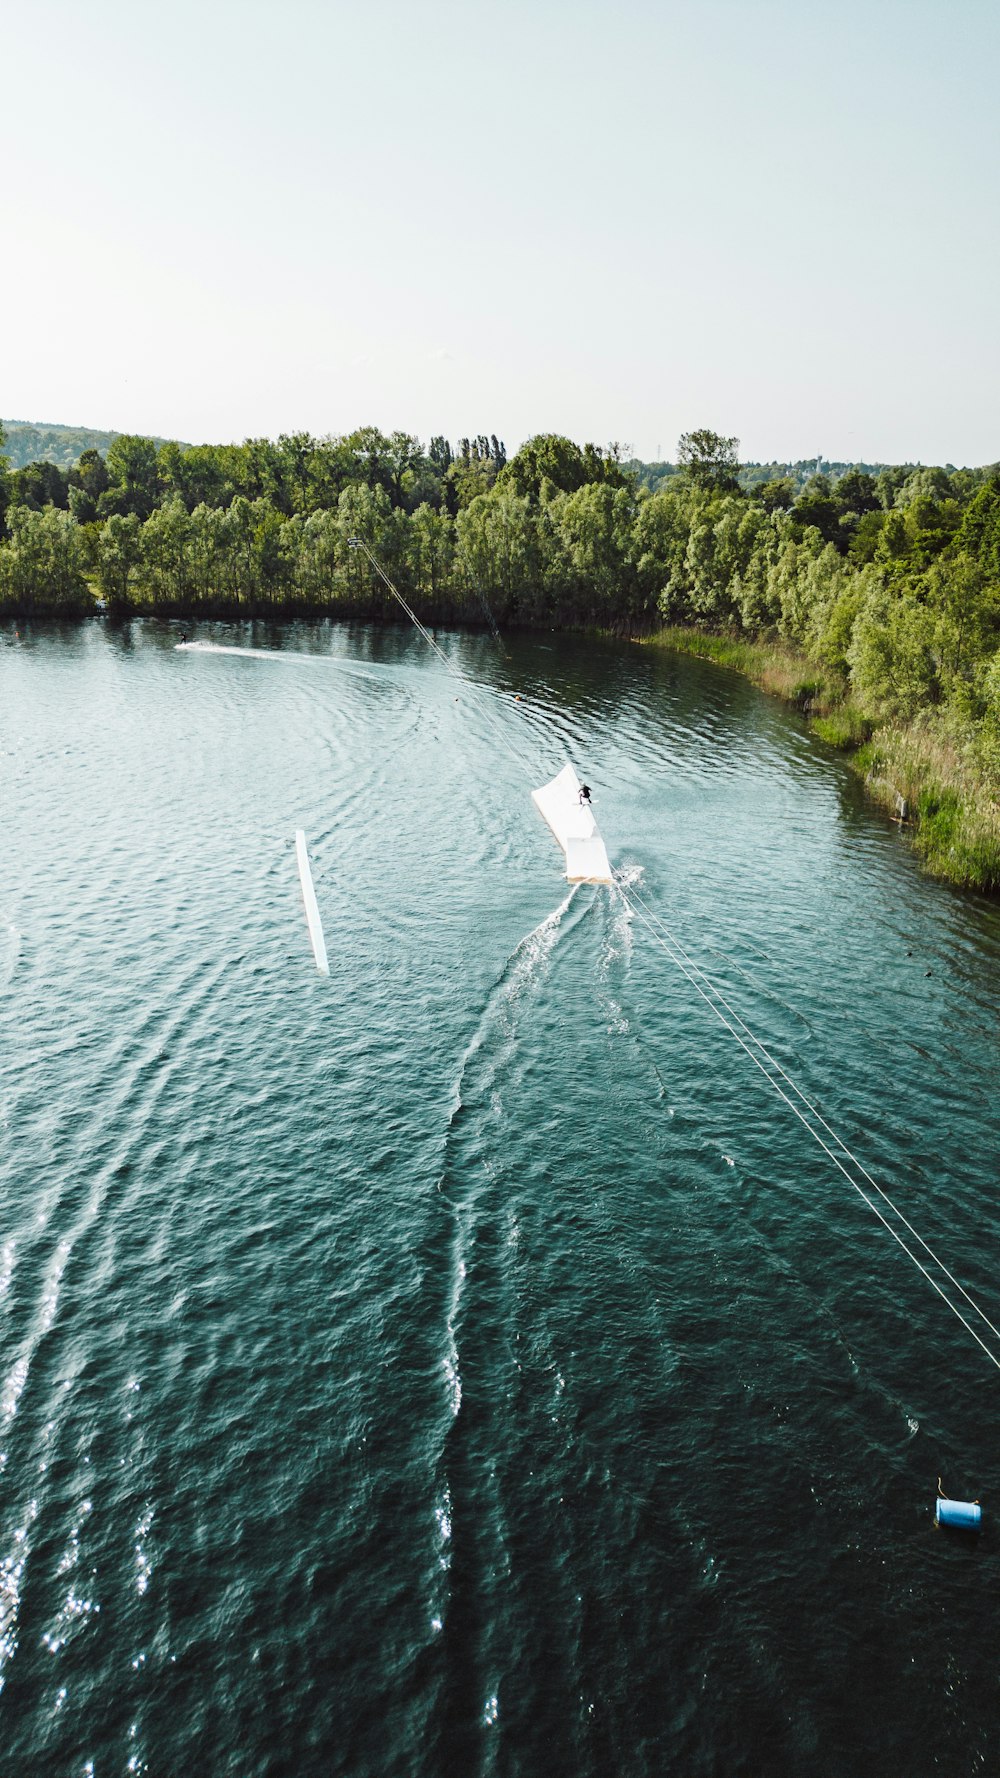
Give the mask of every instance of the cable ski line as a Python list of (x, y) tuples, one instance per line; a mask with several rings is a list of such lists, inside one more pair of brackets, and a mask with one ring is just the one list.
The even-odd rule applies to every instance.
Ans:
[[(663, 919), (631, 885), (628, 890), (617, 879), (614, 885), (628, 911), (637, 917), (776, 1092), (999, 1372), (1000, 1357), (983, 1338), (874, 1199), (879, 1198), (906, 1233), (1000, 1345), (1000, 1330), (814, 1105), (676, 937)], [(479, 702), (480, 710), (508, 753), (532, 780), (532, 766), (513, 743), (475, 685), (455, 668), (362, 539), (351, 539), (352, 547), (360, 548), (395, 599), (451, 675)], [(867, 1183), (875, 1197), (852, 1175), (841, 1156), (845, 1157)]]
[(914, 1227), (888, 1194), (766, 1047), (750, 1028), (712, 980), (690, 956), (659, 914), (645, 900), (632, 890), (649, 917), (666, 937), (669, 943), (706, 985), (710, 992), (729, 1014), (801, 1103), (898, 1219), (907, 1232), (930, 1257), (943, 1274), (1000, 1343), (1000, 1330)]
[[(657, 929), (654, 918), (649, 918), (642, 908), (633, 905), (619, 884), (619, 891), (625, 904), (642, 922), (759, 1070), (772, 1087), (883, 1225), (996, 1368), (1000, 1371), (1000, 1358), (990, 1348), (865, 1190), (851, 1175), (837, 1154), (810, 1123), (799, 1107), (769, 1071), (754, 1050), (697, 979), (699, 968), (693, 963), (690, 968)], [(883, 1190), (872, 1181), (875, 1189), (940, 1270), (955, 1286), (974, 1311), (1000, 1340), (1000, 1333), (964, 1287), (955, 1279), (941, 1259), (917, 1233)], [(805, 1105), (809, 1103), (760, 1041), (749, 1032), (752, 1042), (788, 1083)], [(836, 1135), (829, 1131), (845, 1154), (849, 1155), (867, 1179), (872, 1178)], [(828, 1131), (829, 1127), (817, 1112), (818, 1119)], [(734, 1018), (748, 1031), (738, 1014)]]
[(403, 596), (391, 581), (372, 551), (362, 538), (353, 537), (348, 540), (349, 548), (362, 550), (371, 565), (427, 643), (442, 661), (448, 671), (465, 683), (464, 677), (455, 670), (444, 653)]
[(448, 672), (474, 699), (497, 739), (531, 781), (535, 773), (529, 760), (516, 746), (475, 684), (456, 668), (391, 580), (368, 545), (361, 538), (350, 538), (349, 546), (362, 551), (391, 594)]

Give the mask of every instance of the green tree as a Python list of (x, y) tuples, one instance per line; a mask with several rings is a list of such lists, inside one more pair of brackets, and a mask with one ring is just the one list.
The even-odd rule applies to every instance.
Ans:
[(848, 549), (848, 553), (852, 562), (859, 566), (874, 560), (878, 552), (880, 536), (887, 515), (881, 508), (875, 511), (869, 511), (861, 514), (851, 537)]
[(937, 502), (950, 499), (953, 494), (951, 480), (946, 470), (940, 467), (919, 466), (908, 474), (896, 495), (895, 504), (901, 508), (906, 508), (921, 499)]
[(38, 511), (22, 506), (9, 509), (10, 542), (0, 549), (0, 607), (23, 617), (39, 616), (64, 617), (79, 616), (92, 609), (92, 600), (85, 578), (85, 553), (80, 529), (68, 513), (50, 505)]
[(455, 549), (454, 526), (447, 514), (424, 502), (414, 512), (410, 521), (411, 576), (415, 591), (436, 606), (451, 581)]
[(881, 590), (882, 584), (877, 570), (868, 567), (859, 572), (845, 566), (840, 557), (831, 568), (826, 550), (816, 565), (817, 578), (822, 576), (825, 563), (829, 568), (825, 597), (810, 618), (811, 647), (816, 659), (846, 681), (849, 677), (855, 626), (858, 616), (875, 589)]
[(690, 585), (684, 568), (690, 528), (690, 515), (685, 500), (667, 487), (646, 498), (640, 499), (634, 524), (632, 546), (640, 593), (646, 608), (657, 609), (667, 622), (680, 622), (689, 609)]
[(191, 512), (186, 547), (185, 567), (189, 600), (197, 607), (212, 609), (225, 609), (235, 602), (235, 545), (227, 507), (214, 507), (201, 502)]
[(387, 462), (390, 498), (395, 506), (402, 507), (406, 504), (406, 485), (425, 461), (419, 440), (414, 436), (402, 431), (394, 431), (388, 441)]
[(566, 558), (575, 589), (578, 614), (594, 621), (606, 621), (615, 615), (624, 616), (633, 609), (635, 584), (631, 551), (634, 502), (631, 490), (591, 481), (567, 496), (560, 510), (558, 522)]
[(453, 455), (450, 443), (443, 435), (435, 435), (431, 440), (428, 450), (428, 458), (441, 480), (445, 477), (453, 459)]
[(267, 499), (259, 498), (252, 501), (237, 495), (226, 513), (223, 534), (229, 571), (229, 591), (237, 606), (244, 604), (253, 609), (278, 602), (287, 588), (289, 564), (287, 552), (282, 548), (283, 526), (281, 516)]
[(140, 521), (135, 514), (112, 514), (102, 526), (97, 544), (96, 567), (98, 583), (109, 608), (115, 614), (123, 613), (132, 607), (132, 592), (142, 560), (143, 542)]
[(328, 436), (315, 441), (310, 460), (307, 511), (311, 513), (321, 509), (336, 509), (340, 494), (356, 473), (354, 457), (342, 439)]
[(971, 686), (977, 665), (986, 657), (991, 656), (1000, 644), (1000, 583), (991, 580), (977, 561), (966, 553), (959, 554), (932, 562), (926, 581), (929, 606), (937, 618), (935, 641), (940, 658), (942, 678), (947, 688), (954, 690), (956, 680)]
[[(793, 541), (793, 528), (784, 507), (776, 506), (770, 512), (765, 511), (763, 523), (757, 528), (745, 565), (738, 574), (734, 594), (743, 629), (754, 635), (768, 632), (777, 627), (782, 611), (780, 594), (777, 582), (777, 565), (786, 544)], [(757, 505), (747, 502), (747, 514), (759, 512)]]
[(796, 500), (792, 509), (792, 515), (801, 536), (810, 528), (818, 530), (825, 543), (841, 543), (841, 502), (834, 496), (829, 478), (825, 475), (819, 474), (812, 478)]
[(738, 496), (731, 494), (710, 502), (696, 497), (691, 512), (690, 528), (684, 556), (683, 575), (688, 611), (699, 621), (729, 626), (740, 621), (743, 578), (749, 568), (757, 533), (768, 525), (767, 515)]
[(914, 563), (925, 568), (948, 547), (960, 525), (962, 514), (958, 502), (948, 499), (940, 502), (926, 495), (918, 495), (905, 510), (904, 517), (908, 542)]
[(700, 492), (714, 494), (740, 492), (738, 453), (739, 441), (736, 437), (724, 437), (709, 429), (702, 428), (682, 435), (678, 443), (678, 463), (688, 484)]
[(859, 515), (880, 510), (881, 504), (875, 479), (855, 465), (849, 469), (836, 481), (833, 492), (842, 512), (854, 512)]
[(540, 434), (529, 439), (505, 465), (498, 480), (516, 495), (539, 497), (543, 482), (549, 481), (555, 489), (570, 493), (583, 486), (587, 478), (584, 452), (568, 438), (554, 434)]
[(759, 503), (765, 511), (786, 510), (792, 506), (795, 496), (795, 483), (792, 477), (782, 477), (768, 480), (754, 487), (752, 491), (754, 501)]
[(183, 449), (175, 443), (168, 443), (160, 448), (158, 455), (158, 481), (165, 495), (178, 495), (191, 513), (200, 504), (218, 507), (229, 506), (235, 492), (230, 473), (231, 451), (226, 447), (202, 446)]
[(977, 738), (978, 757), (988, 781), (996, 791), (1000, 789), (1000, 649), (984, 662), (981, 676), (980, 693), (983, 713)]
[(584, 483), (601, 483), (617, 488), (627, 488), (635, 491), (638, 477), (624, 466), (622, 446), (615, 442), (604, 448), (587, 442), (583, 448)]
[(518, 495), (510, 485), (499, 485), (491, 494), (479, 496), (459, 514), (456, 523), (461, 562), (471, 587), (486, 595), (500, 623), (508, 620), (528, 599), (534, 599), (538, 590), (538, 563), (531, 501), (527, 495)]
[(36, 512), (47, 505), (52, 505), (65, 510), (69, 510), (69, 484), (68, 473), (51, 463), (41, 461), (32, 463), (12, 472), (8, 478), (11, 504), (27, 506)]
[(308, 606), (315, 609), (332, 603), (343, 594), (345, 583), (343, 567), (344, 545), (338, 514), (334, 511), (317, 509), (306, 518), (289, 520), (283, 528), (283, 547), (294, 571), (295, 585), (299, 594)]
[(6, 514), (9, 501), (9, 459), (4, 450), (6, 435), (2, 424), (0, 424), (0, 536), (6, 528)]
[(932, 613), (908, 593), (898, 598), (876, 583), (856, 619), (849, 654), (853, 684), (864, 700), (887, 714), (910, 719), (922, 705), (936, 701), (940, 690), (935, 653), (935, 625)]
[(113, 513), (134, 513), (141, 519), (147, 519), (156, 506), (160, 497), (157, 448), (153, 439), (132, 435), (120, 435), (109, 445), (106, 461), (109, 484), (98, 500), (98, 516), (105, 517)]
[(389, 495), (392, 484), (394, 465), (394, 448), (391, 440), (377, 428), (368, 426), (360, 428), (348, 436), (344, 441), (355, 462), (355, 476), (371, 489), (381, 488)]
[(493, 465), (489, 461), (467, 452), (458, 456), (450, 466), (446, 483), (450, 496), (446, 503), (452, 516), (465, 509), (477, 498), (489, 494), (495, 483), (496, 477)]
[(284, 524), (280, 515), (268, 501), (254, 502), (253, 513), (254, 518), (253, 541), (256, 573), (259, 593), (270, 605), (279, 602), (287, 587), (289, 558), (283, 544)]
[(382, 486), (355, 482), (343, 489), (338, 503), (337, 518), (340, 541), (338, 554), (345, 567), (345, 594), (358, 606), (384, 610), (390, 598), (364, 551), (353, 547), (353, 540), (360, 539), (391, 575), (386, 547), (388, 520), (391, 509), (388, 495)]
[(191, 584), (189, 555), (192, 529), (190, 516), (180, 495), (175, 496), (154, 511), (142, 528), (142, 555), (143, 583), (157, 609), (175, 611), (182, 609), (190, 596)]
[(315, 441), (308, 432), (281, 434), (278, 439), (274, 460), (274, 487), (271, 491), (271, 497), (278, 510), (289, 516), (293, 514), (305, 514), (311, 510), (312, 464), (316, 449)]
[(101, 496), (109, 486), (109, 478), (105, 462), (99, 450), (90, 446), (82, 452), (75, 467), (69, 473), (69, 509), (79, 524), (93, 523), (98, 518), (98, 504)]
[(716, 540), (715, 527), (711, 517), (706, 516), (693, 524), (689, 532), (684, 562), (685, 576), (689, 589), (689, 601), (692, 614), (698, 618), (725, 624), (733, 615), (728, 581), (716, 561)]
[(991, 578), (1000, 580), (1000, 475), (993, 475), (974, 495), (965, 511), (956, 538), (956, 547), (976, 561)]
[(897, 511), (888, 511), (881, 528), (875, 552), (875, 561), (888, 567), (904, 562), (908, 554), (910, 543), (903, 514)]
[(234, 490), (246, 500), (251, 501), (269, 496), (275, 488), (275, 449), (270, 440), (265, 438), (248, 439), (233, 451), (232, 462)]

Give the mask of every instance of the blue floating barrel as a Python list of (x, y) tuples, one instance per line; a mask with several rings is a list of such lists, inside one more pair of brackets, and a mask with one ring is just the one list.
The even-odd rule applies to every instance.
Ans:
[(936, 1502), (936, 1524), (969, 1531), (978, 1531), (981, 1527), (981, 1508), (978, 1502), (966, 1502), (939, 1497)]

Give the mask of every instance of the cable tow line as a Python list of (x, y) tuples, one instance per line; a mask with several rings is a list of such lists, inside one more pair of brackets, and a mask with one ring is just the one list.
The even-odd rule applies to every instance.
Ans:
[(1000, 1329), (989, 1318), (966, 1289), (908, 1220), (904, 1214), (808, 1098), (761, 1041), (751, 1030), (712, 980), (689, 955), (662, 918), (642, 897), (636, 896), (649, 916), (692, 970), (698, 974), (716, 998), (806, 1109), (877, 1194), (889, 1207), (914, 1240), (925, 1250), (944, 1275), (1000, 1342)]
[(388, 590), (448, 672), (478, 704), (479, 710), (491, 728), (494, 736), (530, 779), (534, 779), (535, 773), (529, 760), (513, 743), (490, 707), (480, 694), (478, 687), (456, 668), (389, 577), (375, 555), (362, 538), (348, 538), (349, 547), (361, 550)]
[(764, 1045), (737, 1014), (698, 964), (692, 960), (655, 912), (646, 909), (637, 896), (634, 903), (620, 883), (617, 888), (626, 907), (646, 926), (650, 933), (777, 1093), (845, 1178), (998, 1370), (1000, 1360), (892, 1224), (866, 1190), (854, 1179), (841, 1160), (761, 1060), (762, 1055), (857, 1169), (947, 1280), (1000, 1342), (1000, 1332), (990, 1318), (862, 1165), (811, 1104)]

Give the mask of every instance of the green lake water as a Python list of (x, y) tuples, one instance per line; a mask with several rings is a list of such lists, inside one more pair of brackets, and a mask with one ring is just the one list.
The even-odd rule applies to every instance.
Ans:
[[(261, 657), (176, 650), (176, 628), (93, 624), (76, 632), (0, 635), (0, 1768), (4, 1778), (116, 1777), (648, 1778), (899, 1778), (996, 1770), (1000, 1698), (994, 1627), (1000, 1572), (1000, 1375), (612, 889), (565, 885), (558, 850), (528, 796), (570, 757), (590, 784), (612, 861), (997, 1321), (1000, 914), (931, 883), (850, 775), (792, 714), (713, 666), (641, 648), (568, 639), (438, 636), (465, 689), (409, 630), (204, 627), (199, 636)], [(314, 970), (294, 859), (295, 828), (306, 829), (331, 975)], [(937, 1475), (957, 1497), (983, 1497), (986, 1530), (977, 1542), (934, 1531)]]

